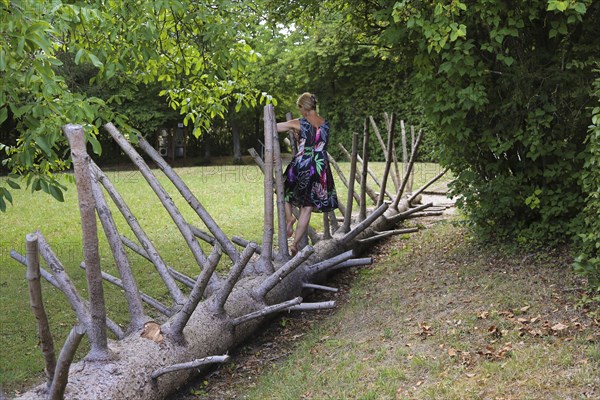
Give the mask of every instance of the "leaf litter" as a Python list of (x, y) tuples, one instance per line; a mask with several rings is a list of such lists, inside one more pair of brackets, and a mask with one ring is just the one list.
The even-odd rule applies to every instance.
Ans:
[[(246, 344), (230, 354), (234, 360), (229, 364), (218, 367), (193, 385), (182, 390), (177, 400), (203, 399), (207, 400), (260, 398), (261, 375), (273, 373), (293, 354), (312, 366), (315, 376), (326, 375), (332, 386), (346, 384), (331, 376), (331, 364), (348, 351), (347, 343), (351, 343), (358, 363), (369, 364), (367, 375), (361, 377), (360, 386), (350, 398), (361, 398), (368, 386), (377, 388), (378, 370), (389, 368), (401, 370), (403, 379), (393, 384), (393, 390), (374, 390), (378, 399), (472, 398), (495, 399), (598, 398), (600, 394), (600, 325), (593, 310), (577, 307), (577, 294), (584, 291), (583, 284), (570, 272), (568, 255), (564, 250), (542, 257), (539, 263), (534, 256), (518, 256), (483, 248), (470, 239), (466, 229), (433, 218), (427, 223), (428, 231), (418, 233), (408, 239), (392, 238), (373, 248), (374, 265), (369, 267), (374, 273), (363, 274), (360, 270), (347, 270), (334, 275), (327, 284), (341, 288), (338, 293), (316, 293), (311, 301), (335, 300), (339, 306), (334, 310), (285, 314), (285, 323), (275, 319)], [(336, 389), (315, 386), (308, 378), (300, 398), (314, 399), (339, 397), (324, 394)], [(300, 345), (316, 329), (320, 333), (315, 345), (304, 355)], [(272, 399), (279, 398), (271, 388)], [(382, 342), (387, 343), (385, 347), (375, 347)]]

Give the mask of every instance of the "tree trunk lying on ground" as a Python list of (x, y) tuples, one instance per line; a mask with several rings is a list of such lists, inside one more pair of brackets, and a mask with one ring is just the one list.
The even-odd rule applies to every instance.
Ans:
[[(328, 274), (339, 268), (371, 264), (372, 258), (355, 258), (375, 240), (411, 230), (397, 229), (400, 222), (413, 214), (401, 189), (391, 203), (380, 201), (378, 206), (366, 213), (366, 204), (359, 205), (361, 213), (355, 221), (352, 215), (354, 171), (351, 175), (348, 200), (344, 208), (344, 224), (337, 226), (336, 218), (325, 215), (327, 230), (313, 246), (306, 246), (292, 259), (287, 253), (287, 242), (279, 240), (277, 254), (273, 251), (274, 217), (273, 206), (274, 181), (278, 198), (279, 238), (286, 237), (285, 221), (281, 221), (283, 202), (281, 168), (273, 108), (268, 105), (265, 109), (265, 142), (270, 144), (265, 153), (265, 232), (263, 245), (244, 242), (245, 248), (241, 251), (234, 246), (233, 240), (226, 236), (184, 183), (150, 145), (140, 136), (139, 145), (172, 181), (209, 230), (211, 234), (201, 231), (184, 220), (168, 194), (164, 191), (143, 159), (111, 124), (104, 126), (138, 167), (177, 225), (202, 271), (197, 278), (186, 277), (166, 266), (129, 211), (100, 170), (94, 164), (89, 167), (98, 214), (111, 244), (123, 280), (103, 273), (103, 277), (123, 288), (132, 313), (131, 326), (122, 333), (122, 340), (109, 340), (107, 357), (87, 357), (71, 366), (64, 397), (68, 399), (163, 399), (203, 371), (207, 364), (227, 361), (227, 352), (251, 336), (271, 316), (284, 310), (307, 310), (333, 306), (332, 303), (301, 303), (305, 290), (332, 289), (314, 284), (326, 280)], [(154, 263), (173, 299), (173, 306), (163, 305), (144, 294), (138, 295), (138, 289), (130, 273), (129, 263), (123, 257), (122, 244), (130, 247)], [(98, 327), (90, 316), (91, 306), (80, 298), (70, 285), (59, 260), (46, 248), (41, 254), (53, 273), (41, 269), (43, 276), (66, 293), (87, 333)], [(100, 185), (104, 186), (112, 199), (129, 222), (139, 242), (135, 244), (118, 233), (107, 210)], [(150, 320), (139, 306), (142, 300), (166, 316), (162, 324)], [(219, 277), (214, 271), (223, 253), (231, 259), (233, 265), (227, 277)], [(49, 399), (48, 384), (33, 389), (19, 397), (23, 399)], [(206, 256), (198, 243), (198, 237), (214, 246), (210, 254)], [(186, 295), (173, 284), (175, 278), (192, 289)], [(99, 343), (89, 336), (93, 349), (102, 348), (103, 335), (97, 335)], [(366, 178), (368, 155), (363, 153), (363, 183)], [(353, 144), (352, 170), (356, 171), (357, 147)], [(28, 259), (13, 252), (13, 257), (24, 264)], [(366, 185), (362, 183), (360, 199), (365, 202)], [(69, 345), (69, 355), (78, 342), (76, 337)], [(414, 162), (420, 136), (410, 156)], [(384, 179), (380, 185), (382, 199), (386, 191)], [(389, 172), (393, 158), (389, 154), (386, 167)], [(393, 136), (393, 123), (388, 125), (388, 136)], [(53, 392), (53, 398), (61, 398), (60, 389)], [(31, 243), (36, 235), (44, 242), (41, 233), (30, 236)], [(59, 377), (54, 377), (54, 385), (60, 384)], [(92, 297), (90, 301), (96, 308), (98, 304)], [(426, 209), (430, 203), (413, 210)], [(402, 188), (409, 177), (404, 176)]]

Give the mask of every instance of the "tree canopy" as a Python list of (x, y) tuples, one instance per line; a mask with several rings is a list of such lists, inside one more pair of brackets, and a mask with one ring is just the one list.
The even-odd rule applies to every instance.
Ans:
[[(159, 90), (153, 97), (165, 96), (171, 107), (181, 113), (184, 123), (191, 123), (197, 135), (209, 126), (211, 119), (226, 114), (229, 102), (240, 106), (251, 106), (268, 96), (256, 91), (247, 78), (247, 67), (256, 60), (256, 55), (247, 42), (247, 34), (255, 23), (256, 15), (241, 2), (230, 1), (192, 2), (171, 0), (163, 1), (128, 2), (120, 0), (75, 2), (22, 0), (2, 0), (0, 4), (0, 33), (4, 39), (0, 48), (0, 122), (3, 126), (2, 150), (6, 153), (2, 163), (14, 174), (24, 176), (33, 190), (44, 190), (60, 200), (62, 187), (53, 174), (70, 166), (60, 126), (75, 121), (85, 126), (88, 139), (98, 154), (101, 150), (96, 137), (102, 123), (111, 120), (129, 132), (135, 131), (118, 107), (126, 95), (122, 89), (102, 98), (90, 95), (69, 84), (72, 80), (63, 74), (73, 71), (64, 64), (73, 64), (81, 68), (94, 68), (91, 83), (97, 85), (109, 84), (115, 87), (149, 85)], [(4, 209), (11, 198), (9, 190), (3, 186), (0, 190), (0, 209)], [(19, 185), (12, 174), (6, 185), (16, 189)]]
[[(132, 132), (137, 123), (118, 103), (162, 99), (200, 134), (219, 118), (239, 127), (242, 120), (258, 126), (255, 106), (261, 102), (281, 100), (280, 112), (288, 112), (299, 92), (316, 92), (321, 110), (331, 121), (341, 143), (348, 143), (352, 132), (361, 129), (364, 117), (392, 110), (426, 130), (436, 158), (456, 175), (453, 191), (482, 238), (512, 239), (522, 244), (534, 246), (573, 240), (580, 245), (579, 269), (598, 280), (599, 229), (598, 114), (600, 2), (589, 0), (536, 0), (522, 3), (509, 0), (346, 1), (280, 0), (190, 2), (170, 0), (127, 2), (114, 0), (66, 1), (0, 0), (0, 77), (0, 118), (5, 166), (13, 173), (23, 175), (34, 190), (43, 190), (61, 198), (60, 185), (52, 173), (70, 167), (60, 128), (63, 123), (76, 121), (85, 125), (89, 141), (100, 151), (96, 138), (101, 123), (114, 120), (123, 130)], [(11, 177), (0, 191), (0, 208), (4, 208), (18, 182)], [(86, 87), (73, 85), (73, 70), (87, 69)]]

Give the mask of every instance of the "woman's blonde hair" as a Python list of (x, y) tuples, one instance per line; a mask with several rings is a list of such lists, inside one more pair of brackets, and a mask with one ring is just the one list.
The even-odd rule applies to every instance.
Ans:
[(297, 101), (297, 106), (305, 111), (316, 110), (317, 105), (317, 101), (315, 95), (308, 92), (306, 92), (299, 96), (299, 97)]

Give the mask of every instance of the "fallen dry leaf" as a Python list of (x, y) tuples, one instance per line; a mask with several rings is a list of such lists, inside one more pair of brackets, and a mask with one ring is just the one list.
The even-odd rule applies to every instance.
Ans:
[(433, 334), (431, 326), (427, 325), (424, 323), (419, 323), (419, 328), (421, 329), (418, 333), (418, 335), (426, 337), (427, 336), (432, 336)]
[(486, 319), (488, 318), (490, 313), (488, 311), (484, 311), (482, 312), (478, 315), (478, 319)]
[(557, 323), (551, 327), (551, 330), (555, 332), (560, 332), (568, 328), (568, 325), (565, 325), (561, 323)]
[(488, 332), (492, 335), (496, 337), (500, 337), (502, 336), (502, 332), (494, 325), (492, 325), (488, 328)]

